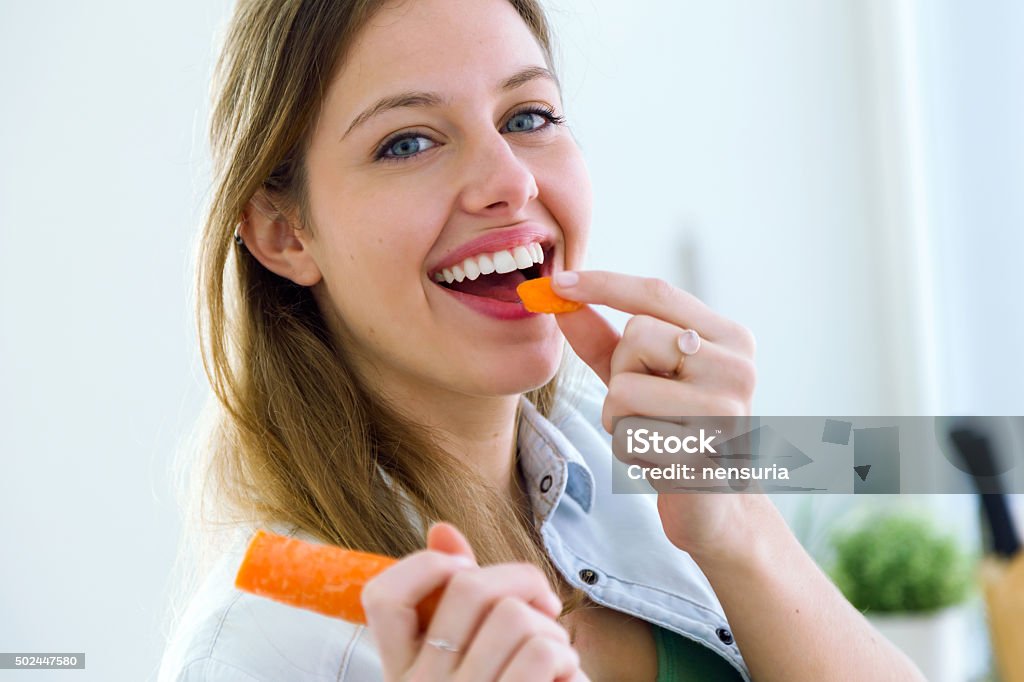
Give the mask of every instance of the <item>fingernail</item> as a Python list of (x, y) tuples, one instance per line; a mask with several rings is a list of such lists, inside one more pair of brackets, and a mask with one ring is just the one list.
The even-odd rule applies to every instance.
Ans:
[(578, 273), (571, 271), (562, 271), (554, 274), (553, 279), (554, 283), (561, 287), (566, 288), (574, 286), (578, 283), (579, 279)]

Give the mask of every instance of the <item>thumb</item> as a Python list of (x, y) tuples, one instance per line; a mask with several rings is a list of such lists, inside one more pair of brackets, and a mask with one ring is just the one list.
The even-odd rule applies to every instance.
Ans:
[(432, 525), (428, 531), (427, 538), (427, 549), (438, 551), (448, 554), (465, 556), (474, 563), (477, 563), (472, 548), (468, 541), (453, 525), (443, 522), (439, 522)]
[(555, 315), (556, 321), (566, 340), (573, 349), (578, 357), (594, 370), (607, 387), (609, 383), (611, 371), (610, 365), (612, 355), (619, 342), (621, 337), (615, 327), (589, 305), (575, 311)]

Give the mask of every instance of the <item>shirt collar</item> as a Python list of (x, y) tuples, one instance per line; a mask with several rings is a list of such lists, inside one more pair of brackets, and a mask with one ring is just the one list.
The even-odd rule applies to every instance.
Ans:
[[(582, 455), (564, 434), (561, 428), (544, 417), (526, 397), (521, 396), (521, 412), (518, 433), (519, 462), (537, 521), (543, 522), (555, 508), (564, 493), (579, 505), (584, 512), (590, 512), (594, 497), (594, 486), (593, 477)], [(574, 413), (569, 413), (562, 421), (580, 418)]]

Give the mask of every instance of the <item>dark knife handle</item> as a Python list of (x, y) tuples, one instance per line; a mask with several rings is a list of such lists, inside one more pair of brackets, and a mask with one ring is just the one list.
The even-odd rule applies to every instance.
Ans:
[(960, 427), (950, 430), (950, 437), (960, 453), (975, 484), (979, 490), (982, 505), (989, 523), (994, 553), (1006, 557), (1013, 557), (1021, 548), (1020, 540), (998, 477), (990, 474), (996, 470), (990, 443), (986, 436), (968, 427)]

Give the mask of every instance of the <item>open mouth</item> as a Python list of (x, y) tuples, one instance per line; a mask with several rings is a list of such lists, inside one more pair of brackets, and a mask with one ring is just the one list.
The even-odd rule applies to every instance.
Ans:
[(551, 271), (551, 257), (554, 249), (553, 245), (544, 245), (538, 241), (524, 245), (489, 253), (478, 254), (467, 258), (458, 264), (435, 273), (431, 276), (439, 286), (468, 295), (510, 303), (521, 303), (516, 287), (524, 281), (549, 275)]

